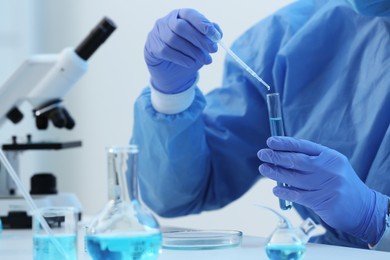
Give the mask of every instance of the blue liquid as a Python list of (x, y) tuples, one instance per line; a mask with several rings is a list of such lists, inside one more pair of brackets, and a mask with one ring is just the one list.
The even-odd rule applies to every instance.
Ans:
[[(270, 123), (270, 128), (272, 137), (273, 136), (284, 136), (283, 122), (281, 117), (274, 118), (270, 117), (269, 119)], [(280, 199), (279, 200), (279, 205), (282, 210), (288, 210), (292, 208), (292, 202)], [(287, 186), (286, 184), (277, 182), (279, 183), (276, 183), (280, 186)]]
[(302, 258), (305, 253), (306, 249), (305, 245), (304, 244), (296, 245), (269, 245), (269, 243), (266, 247), (266, 252), (269, 259), (274, 260), (298, 260)]
[(162, 237), (160, 233), (154, 233), (141, 236), (117, 236), (119, 237), (111, 236), (87, 236), (86, 239), (87, 249), (89, 254), (93, 260), (153, 260), (157, 259), (161, 249)]
[(275, 118), (270, 117), (269, 119), (270, 123), (270, 128), (272, 137), (273, 136), (284, 136), (283, 122), (281, 117)]
[[(52, 241), (52, 238), (46, 235), (34, 235), (33, 240), (33, 253), (34, 259), (39, 260), (61, 260), (66, 258), (63, 255), (56, 247)], [(67, 254), (69, 260), (77, 260), (77, 235), (64, 235), (62, 236), (54, 236), (61, 245)]]

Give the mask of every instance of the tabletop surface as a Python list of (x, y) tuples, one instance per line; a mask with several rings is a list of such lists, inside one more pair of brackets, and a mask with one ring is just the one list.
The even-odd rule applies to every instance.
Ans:
[[(161, 254), (158, 260), (171, 260), (180, 259), (191, 260), (195, 259), (212, 260), (224, 259), (229, 260), (245, 259), (268, 260), (265, 251), (265, 244), (266, 240), (263, 238), (244, 235), (241, 245), (238, 247), (221, 249), (207, 250), (171, 250), (163, 249)], [(326, 245), (316, 244), (308, 244), (305, 256), (302, 259), (307, 260), (313, 259), (320, 260), (355, 259), (372, 259), (379, 260), (383, 259), (390, 260), (390, 252), (384, 252)], [(0, 235), (0, 259), (15, 260), (32, 259), (32, 232), (29, 230), (4, 230)], [(79, 237), (79, 260), (90, 259), (84, 251), (83, 239)]]

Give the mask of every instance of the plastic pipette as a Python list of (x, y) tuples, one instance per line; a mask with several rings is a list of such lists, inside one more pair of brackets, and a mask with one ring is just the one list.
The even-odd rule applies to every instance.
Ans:
[(0, 150), (0, 161), (5, 167), (8, 172), (21, 192), (27, 203), (30, 208), (37, 218), (44, 229), (50, 237), (53, 243), (57, 249), (65, 258), (65, 259), (69, 259), (68, 255), (63, 247), (59, 242), (54, 236), (52, 231), (46, 221), (40, 213), (38, 208), (22, 183), (20, 179), (16, 173), (6, 157), (1, 149)]
[(214, 30), (213, 35), (208, 37), (211, 39), (211, 40), (219, 44), (237, 63), (251, 75), (267, 88), (268, 91), (270, 91), (270, 86), (260, 77), (243, 61), (228, 47), (221, 41), (222, 36), (221, 35), (217, 30)]

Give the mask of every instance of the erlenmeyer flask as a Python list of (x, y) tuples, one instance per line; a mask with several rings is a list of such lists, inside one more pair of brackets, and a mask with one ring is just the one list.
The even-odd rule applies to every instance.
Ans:
[(138, 147), (134, 145), (116, 146), (107, 148), (109, 193), (109, 201), (105, 208), (95, 217), (87, 227), (85, 240), (87, 249), (89, 254), (94, 260), (101, 259), (114, 259), (153, 260), (157, 258), (161, 250), (162, 238), (158, 222), (150, 212), (141, 203), (138, 193), (138, 174), (137, 170), (138, 156)]

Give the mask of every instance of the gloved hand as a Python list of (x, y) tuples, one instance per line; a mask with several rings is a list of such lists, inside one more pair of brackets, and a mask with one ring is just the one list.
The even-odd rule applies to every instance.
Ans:
[(178, 93), (187, 89), (193, 85), (197, 77), (197, 72), (203, 65), (210, 64), (212, 61), (210, 54), (216, 52), (218, 48), (216, 43), (211, 40), (207, 37), (214, 35), (216, 29), (222, 36), (222, 33), (218, 25), (211, 22), (200, 13), (192, 9), (179, 9), (171, 12), (166, 16), (158, 20), (152, 30), (148, 35), (144, 50), (144, 57), (151, 76), (151, 83), (154, 88), (163, 93), (170, 94)]
[(258, 152), (258, 156), (264, 163), (260, 165), (259, 170), (261, 174), (276, 181), (286, 183), (291, 187), (276, 186), (273, 190), (274, 194), (280, 198), (300, 204), (311, 209), (323, 219), (328, 225), (362, 239), (368, 243), (374, 244), (378, 242), (383, 233), (385, 226), (385, 218), (387, 210), (387, 200), (386, 196), (367, 187), (356, 174), (346, 157), (337, 151), (309, 141), (296, 139), (291, 137), (271, 137), (266, 142), (270, 149), (262, 149)]

